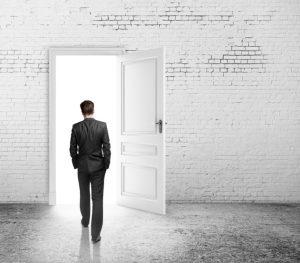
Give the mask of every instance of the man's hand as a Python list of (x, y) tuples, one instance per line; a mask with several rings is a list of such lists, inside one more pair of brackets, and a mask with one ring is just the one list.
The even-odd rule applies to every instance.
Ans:
[(70, 147), (69, 149), (72, 160), (72, 162), (74, 169), (77, 169), (78, 167), (78, 162), (77, 145), (76, 132), (75, 134), (74, 124), (72, 127), (70, 143)]
[(103, 146), (104, 162), (105, 166), (105, 170), (109, 169), (110, 163), (111, 154), (110, 147), (110, 140), (106, 123), (105, 124), (104, 131), (103, 142), (102, 140)]

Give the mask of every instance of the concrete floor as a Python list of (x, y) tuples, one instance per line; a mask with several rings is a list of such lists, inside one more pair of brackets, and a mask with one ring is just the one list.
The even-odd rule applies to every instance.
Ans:
[(158, 215), (114, 205), (106, 205), (104, 209), (104, 222), (101, 235), (103, 240), (93, 245), (90, 240), (90, 229), (81, 228), (79, 206), (55, 206), (27, 204), (2, 204), (0, 208), (0, 262), (119, 262), (221, 262), (300, 262), (300, 205), (219, 204), (172, 204), (167, 206), (167, 216)]

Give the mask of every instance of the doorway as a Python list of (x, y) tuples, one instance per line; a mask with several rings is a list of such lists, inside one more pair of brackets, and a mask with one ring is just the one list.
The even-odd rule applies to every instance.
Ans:
[(50, 48), (49, 53), (50, 72), (49, 81), (49, 204), (74, 203), (79, 203), (79, 189), (77, 175), (77, 170), (73, 169), (69, 152), (69, 147), (72, 124), (83, 120), (79, 106), (82, 101), (87, 99), (95, 102), (95, 118), (107, 123), (111, 141), (112, 154), (110, 168), (106, 174), (104, 192), (104, 203), (116, 203), (120, 205), (151, 212), (162, 214), (166, 213), (165, 200), (165, 92), (164, 86), (165, 70), (165, 51), (164, 47), (126, 54), (123, 47), (103, 47), (94, 48), (82, 47), (64, 47)]
[[(72, 124), (81, 121), (83, 117), (80, 110), (79, 104), (84, 100), (90, 100), (94, 102), (95, 106), (94, 118), (106, 122), (109, 132), (111, 143), (112, 153), (114, 153), (114, 148), (116, 125), (116, 107), (115, 103), (116, 77), (116, 57), (113, 55), (62, 55), (56, 57), (56, 204), (77, 204), (79, 201), (79, 192), (77, 176), (77, 172), (72, 165), (69, 152), (70, 137)], [(115, 174), (115, 153), (111, 158), (111, 165), (105, 176), (104, 199), (104, 203), (116, 204)]]
[(84, 100), (92, 100), (95, 104), (95, 111), (94, 115), (95, 119), (103, 121), (107, 123), (110, 139), (112, 152), (110, 169), (106, 173), (105, 177), (104, 198), (104, 204), (116, 204), (116, 157), (115, 153), (117, 112), (116, 114), (116, 82), (117, 80), (116, 55), (124, 53), (122, 47), (113, 47), (97, 49), (90, 48), (86, 49), (76, 48), (58, 48), (50, 48), (50, 52), (55, 53), (55, 56), (50, 54), (50, 86), (49, 93), (51, 102), (50, 109), (50, 119), (55, 120), (49, 122), (50, 134), (49, 143), (51, 164), (49, 163), (50, 176), (49, 179), (49, 204), (79, 204), (79, 188), (77, 172), (72, 165), (69, 149), (72, 124), (83, 120), (79, 105)]

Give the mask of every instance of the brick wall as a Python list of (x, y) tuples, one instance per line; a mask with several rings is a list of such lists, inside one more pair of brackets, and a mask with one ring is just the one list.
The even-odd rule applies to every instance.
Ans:
[(217, 201), (300, 202), (300, 181), (299, 177), (300, 159), (300, 6), (298, 0), (222, 1), (95, 1), (77, 0), (72, 1), (2, 0), (0, 7), (0, 202), (47, 202), (48, 198), (48, 47), (58, 45), (125, 45), (129, 52), (166, 46), (167, 142), (167, 200), (172, 201)]

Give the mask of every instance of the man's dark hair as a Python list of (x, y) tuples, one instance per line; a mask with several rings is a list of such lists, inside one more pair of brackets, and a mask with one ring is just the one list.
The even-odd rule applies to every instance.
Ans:
[(86, 101), (83, 101), (80, 105), (81, 110), (83, 115), (90, 115), (94, 113), (94, 104), (93, 102), (89, 100), (84, 100)]

